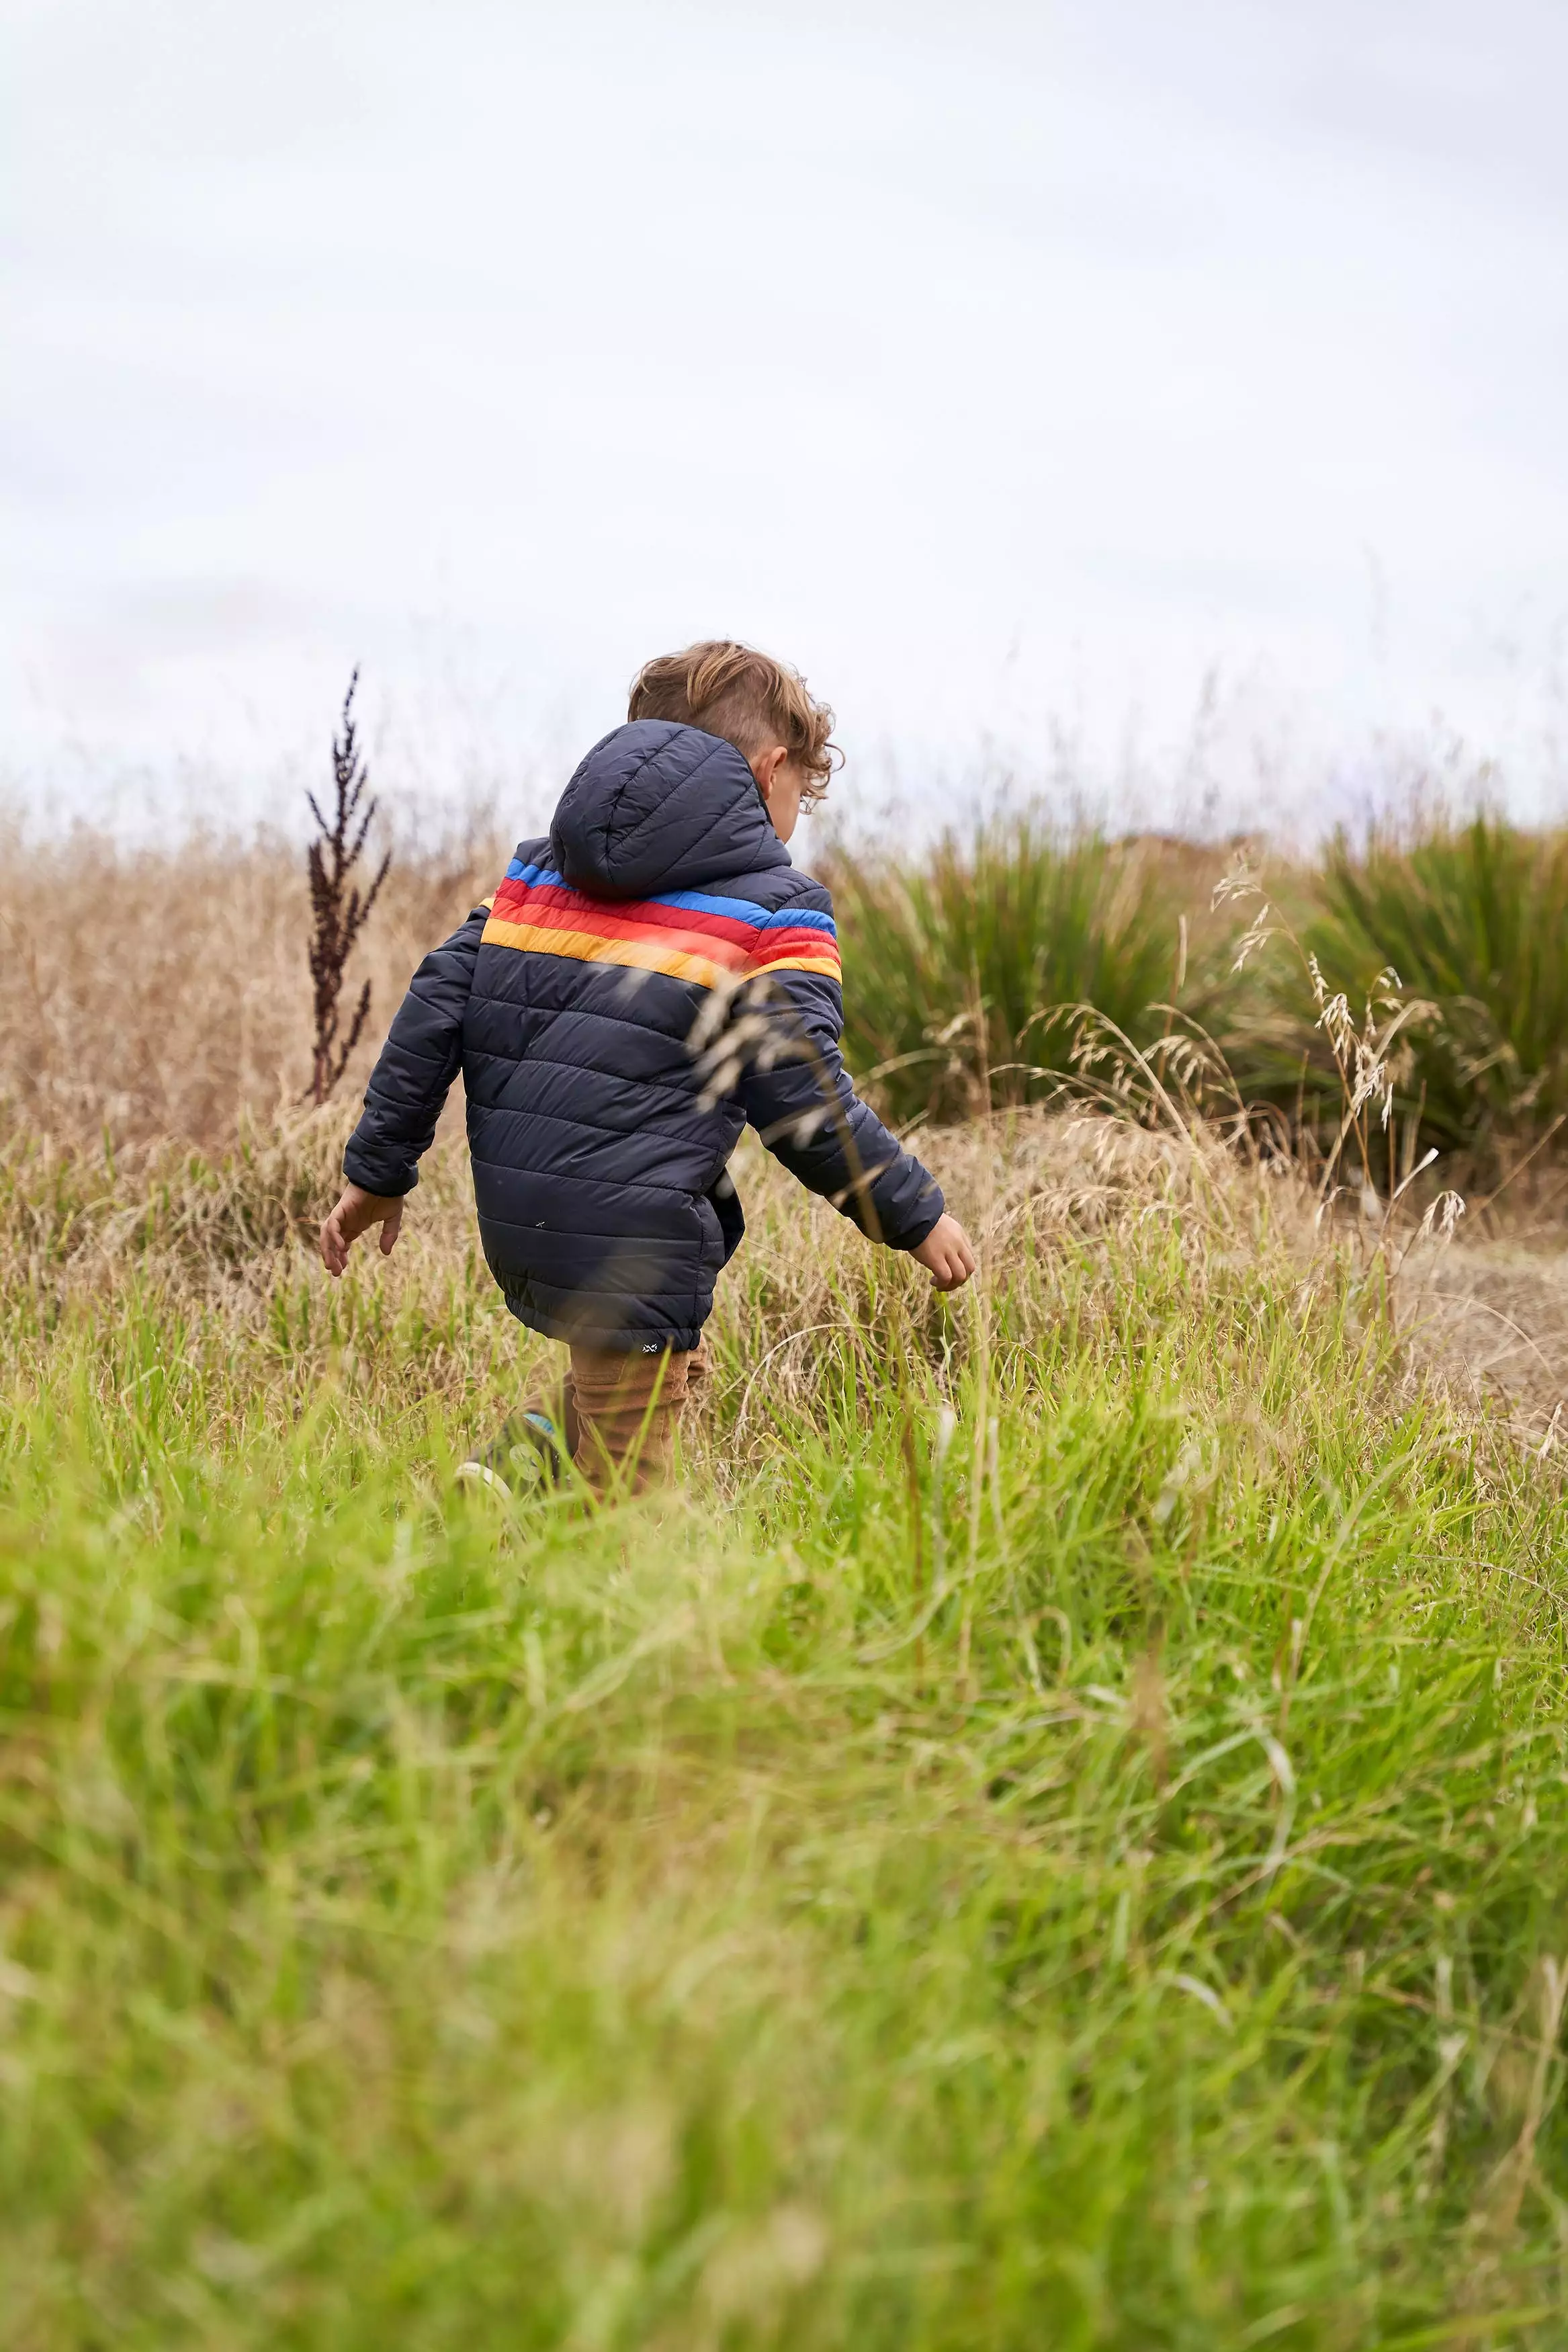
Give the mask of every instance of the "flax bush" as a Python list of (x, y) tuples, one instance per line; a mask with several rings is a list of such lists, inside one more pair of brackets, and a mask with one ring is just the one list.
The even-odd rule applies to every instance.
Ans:
[(1075, 1064), (1076, 1013), (1090, 1006), (1134, 1045), (1148, 1045), (1171, 1025), (1164, 1008), (1183, 987), (1188, 1002), (1212, 1012), (1213, 974), (1185, 973), (1183, 919), (1191, 876), (1154, 844), (1113, 844), (1092, 832), (1063, 833), (1035, 813), (984, 819), (967, 833), (950, 832), (919, 858), (840, 853), (830, 866), (845, 955), (846, 1047), (858, 1076), (867, 1076), (897, 1117), (965, 1115), (980, 1104), (1040, 1101)]
[(1491, 1164), (1526, 1150), (1568, 1111), (1568, 834), (1535, 834), (1481, 813), (1464, 824), (1436, 824), (1423, 833), (1381, 835), (1359, 851), (1341, 836), (1325, 856), (1318, 883), (1322, 910), (1308, 936), (1334, 985), (1363, 992), (1384, 964), (1396, 968), (1406, 989), (1433, 1003), (1433, 1018), (1413, 1029), (1402, 1097), (1418, 1114), (1424, 1137), (1446, 1151), (1459, 1151)]

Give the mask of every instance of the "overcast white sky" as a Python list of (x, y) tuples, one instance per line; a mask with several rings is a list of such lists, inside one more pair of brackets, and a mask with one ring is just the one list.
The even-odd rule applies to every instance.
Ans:
[(1560, 795), (1558, 652), (1568, 609), (1568, 10), (1560, 0), (2, 0), (0, 79), (0, 765), (36, 808), (131, 809), (148, 779), (193, 778), (228, 814), (283, 809), (358, 658), (383, 773), (439, 800), (488, 781), (527, 818), (587, 741), (615, 721), (638, 660), (702, 633), (745, 635), (793, 658), (836, 704), (862, 792), (924, 793), (990, 759), (1171, 808), (1202, 797), (1331, 814), (1369, 783), (1380, 736), (1498, 755), (1521, 807)]

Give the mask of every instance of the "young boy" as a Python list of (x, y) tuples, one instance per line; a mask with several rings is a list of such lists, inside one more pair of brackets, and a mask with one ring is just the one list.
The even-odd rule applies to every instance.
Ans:
[(913, 1254), (944, 1291), (967, 1281), (976, 1258), (933, 1179), (854, 1095), (838, 1055), (842, 1019), (839, 951), (829, 892), (792, 866), (786, 845), (831, 773), (833, 715), (789, 667), (738, 644), (713, 641), (649, 663), (632, 684), (628, 721), (591, 750), (562, 794), (548, 838), (523, 842), (498, 888), (417, 971), (370, 1081), (363, 1114), (345, 1153), (346, 1190), (320, 1230), (326, 1269), (340, 1276), (353, 1239), (376, 1223), (389, 1254), (450, 1085), (462, 1068), (481, 1244), (510, 1310), (530, 1328), (570, 1343), (564, 1431), (530, 1411), (466, 1471), (506, 1486), (525, 1465), (538, 1476), (560, 1444), (600, 1487), (631, 1461), (642, 1478), (667, 1467), (679, 1406), (703, 1370), (699, 1346), (717, 1274), (740, 1241), (745, 1219), (726, 1167), (747, 1121), (790, 1171), (876, 1240)]

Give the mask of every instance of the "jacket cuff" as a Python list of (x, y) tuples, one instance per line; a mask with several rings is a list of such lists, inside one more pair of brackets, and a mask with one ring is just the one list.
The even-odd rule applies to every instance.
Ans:
[(386, 1198), (403, 1197), (418, 1184), (418, 1171), (394, 1171), (378, 1165), (372, 1158), (361, 1153), (351, 1139), (344, 1152), (343, 1171), (346, 1180), (378, 1197)]
[(901, 1251), (909, 1252), (919, 1247), (946, 1213), (945, 1198), (939, 1187), (933, 1183), (929, 1194), (924, 1195), (915, 1213), (911, 1223), (902, 1229), (897, 1239), (889, 1244)]

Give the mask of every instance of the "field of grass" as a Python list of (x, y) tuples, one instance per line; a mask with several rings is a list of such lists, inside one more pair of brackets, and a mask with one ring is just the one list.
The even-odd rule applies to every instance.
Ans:
[(0, 1209), (0, 2336), (13, 2352), (82, 2347), (1557, 2347), (1568, 2327), (1568, 2142), (1558, 2038), (1568, 1967), (1568, 1715), (1561, 1580), (1568, 1512), (1558, 1466), (1427, 1363), (1409, 1279), (1317, 1233), (1294, 1178), (1247, 1173), (1207, 1144), (1035, 1116), (931, 1138), (931, 1155), (985, 1244), (983, 1279), (954, 1305), (752, 1166), (744, 1174), (754, 1231), (721, 1296), (714, 1395), (680, 1495), (625, 1503), (460, 1504), (446, 1481), (456, 1449), (513, 1402), (543, 1353), (508, 1321), (473, 1253), (461, 1153), (444, 1146), (398, 1256), (328, 1290), (293, 1225), (328, 1188), (343, 1122), (329, 1111), (230, 1160), (122, 1164), (14, 1140)]
[[(1447, 1251), (1318, 1202), (1312, 1172), (1333, 1074), (1289, 940), (1231, 970), (1252, 901), (1209, 909), (1218, 856), (1059, 837), (1024, 819), (951, 840), (922, 868), (838, 857), (854, 1062), (902, 1117), (964, 1117), (921, 1142), (984, 1250), (977, 1282), (950, 1304), (751, 1156), (740, 1171), (751, 1227), (712, 1327), (716, 1377), (676, 1493), (640, 1499), (461, 1500), (451, 1465), (550, 1370), (477, 1263), (460, 1139), (444, 1134), (397, 1253), (329, 1287), (310, 1253), (371, 1043), (332, 1108), (306, 1117), (305, 899), (281, 848), (93, 855), (110, 927), (79, 921), (83, 843), (0, 857), (0, 2342), (11, 2352), (386, 2347), (687, 2352), (1488, 2346), (1551, 2352), (1568, 2339), (1568, 2131), (1560, 2051), (1568, 1969), (1568, 1687), (1563, 1681), (1568, 1262), (1550, 1210), (1561, 1057), (1557, 851), (1495, 826), (1379, 843), (1263, 879), (1332, 987), (1364, 992), (1385, 961), (1436, 1008), (1397, 1065), (1396, 1134), (1496, 1183), (1539, 1145), (1507, 1202)], [(1206, 1029), (1306, 1155), (1255, 1166), (1138, 1086), (1152, 1127), (1037, 1107), (1065, 1072), (1090, 1095), (1113, 1066), (1073, 1065), (1071, 1006), (1092, 1001), (1136, 1046)], [(395, 867), (369, 941), (382, 1023), (412, 963), (494, 881), (495, 845)]]

